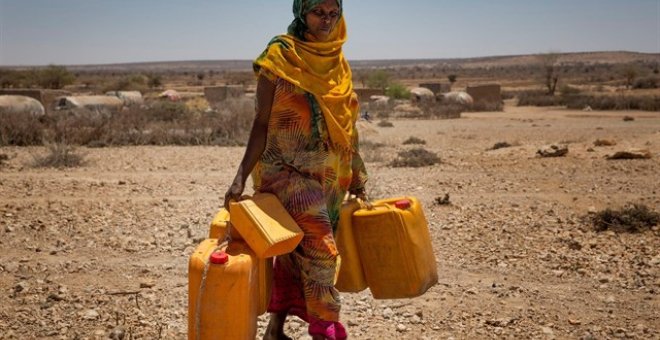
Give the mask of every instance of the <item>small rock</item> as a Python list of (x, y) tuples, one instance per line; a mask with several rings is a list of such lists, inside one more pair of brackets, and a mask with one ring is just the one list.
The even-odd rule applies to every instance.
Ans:
[(569, 324), (574, 325), (581, 325), (581, 321), (576, 319), (568, 319)]
[(602, 139), (596, 139), (598, 140), (594, 141), (594, 146), (613, 146), (617, 145), (616, 141), (612, 140)]
[(403, 332), (407, 331), (407, 327), (403, 324), (399, 323), (400, 324), (397, 324), (396, 328), (397, 332)]
[(123, 327), (119, 326), (117, 326), (110, 332), (109, 337), (110, 339), (115, 340), (123, 340), (125, 337), (125, 331)]
[(143, 281), (145, 282), (140, 282), (140, 283), (139, 287), (142, 289), (155, 287), (153, 286), (157, 285), (153, 282)]
[(541, 327), (541, 329), (542, 333), (546, 335), (549, 338), (554, 338), (554, 331), (549, 327)]
[(100, 315), (96, 310), (90, 309), (83, 312), (82, 311), (81, 317), (85, 320), (95, 320), (99, 318), (100, 316)]
[(394, 315), (394, 313), (392, 309), (388, 307), (388, 308), (385, 309), (382, 314), (384, 318), (389, 319)]
[(14, 262), (9, 262), (1, 265), (4, 269), (5, 271), (9, 273), (13, 273), (17, 271), (19, 267), (18, 263)]
[(29, 284), (25, 281), (19, 281), (14, 287), (14, 292), (17, 293), (21, 292), (26, 291), (29, 289)]
[(537, 152), (541, 157), (560, 157), (565, 156), (568, 152), (569, 150), (567, 145), (563, 145), (554, 144), (541, 147)]

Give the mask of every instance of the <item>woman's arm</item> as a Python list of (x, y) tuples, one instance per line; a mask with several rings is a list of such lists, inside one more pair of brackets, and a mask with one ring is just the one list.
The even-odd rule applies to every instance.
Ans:
[(245, 153), (237, 171), (236, 175), (230, 187), (225, 196), (224, 206), (228, 209), (230, 200), (238, 200), (243, 193), (246, 180), (264, 151), (266, 145), (267, 133), (275, 89), (275, 83), (262, 74), (258, 79), (256, 98), (256, 114), (250, 134)]
[(353, 141), (355, 151), (352, 156), (352, 160), (351, 164), (352, 170), (352, 178), (351, 183), (349, 187), (349, 193), (363, 200), (367, 200), (366, 187), (365, 187), (368, 177), (365, 165), (359, 151), (359, 138), (356, 129), (356, 133)]

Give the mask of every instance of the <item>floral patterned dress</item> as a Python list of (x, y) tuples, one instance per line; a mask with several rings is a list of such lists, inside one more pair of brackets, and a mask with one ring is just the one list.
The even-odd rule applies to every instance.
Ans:
[[(325, 122), (313, 96), (285, 80), (263, 69), (259, 72), (275, 84), (275, 93), (268, 128), (266, 148), (252, 173), (255, 191), (274, 193), (305, 233), (302, 241), (293, 253), (276, 257), (274, 268), (271, 300), (268, 312), (293, 314), (307, 321), (313, 320), (338, 321), (340, 306), (339, 294), (333, 285), (340, 261), (332, 232), (336, 229), (342, 202), (347, 192), (363, 189), (367, 178), (365, 167), (358, 153), (340, 153), (331, 148)], [(358, 141), (357, 134), (353, 142), (356, 151)]]

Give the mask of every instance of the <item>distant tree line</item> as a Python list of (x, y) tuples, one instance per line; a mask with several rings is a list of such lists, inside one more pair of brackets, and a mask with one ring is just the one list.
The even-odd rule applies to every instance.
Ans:
[(30, 88), (61, 89), (67, 85), (73, 84), (76, 79), (75, 75), (69, 71), (64, 66), (50, 65), (44, 68), (39, 68), (24, 70), (20, 70), (0, 69), (0, 87), (5, 88)]

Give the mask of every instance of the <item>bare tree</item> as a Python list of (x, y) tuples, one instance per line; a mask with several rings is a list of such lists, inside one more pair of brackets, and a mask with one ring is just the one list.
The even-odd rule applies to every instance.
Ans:
[(631, 89), (633, 84), (635, 80), (638, 75), (638, 71), (635, 65), (627, 65), (623, 70), (624, 76), (626, 80), (626, 87), (627, 89)]
[(457, 80), (457, 75), (455, 74), (449, 74), (447, 78), (451, 85), (449, 86), (453, 87), (454, 84)]
[(558, 61), (561, 55), (556, 52), (549, 52), (538, 55), (539, 61), (541, 65), (543, 72), (543, 77), (544, 83), (547, 89), (547, 95), (554, 95), (556, 90), (557, 85), (559, 78), (558, 65)]

